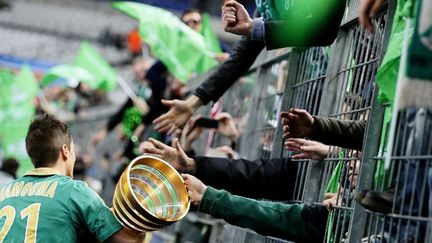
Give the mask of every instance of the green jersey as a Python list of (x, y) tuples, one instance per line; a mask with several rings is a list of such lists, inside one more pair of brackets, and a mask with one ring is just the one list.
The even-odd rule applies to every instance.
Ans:
[(40, 242), (60, 242), (65, 243), (77, 241), (77, 236), (79, 231), (86, 230), (94, 234), (102, 241), (104, 241), (123, 227), (116, 219), (113, 214), (96, 192), (89, 188), (85, 182), (74, 180), (66, 176), (60, 175), (54, 170), (50, 168), (37, 168), (24, 176), (4, 186), (0, 187), (0, 242), (23, 242), (27, 243)]

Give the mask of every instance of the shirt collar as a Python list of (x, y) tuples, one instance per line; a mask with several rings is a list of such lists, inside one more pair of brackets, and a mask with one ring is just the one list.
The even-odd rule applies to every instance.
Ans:
[(63, 175), (60, 172), (53, 168), (47, 167), (40, 167), (28, 172), (23, 176), (42, 176), (59, 175)]

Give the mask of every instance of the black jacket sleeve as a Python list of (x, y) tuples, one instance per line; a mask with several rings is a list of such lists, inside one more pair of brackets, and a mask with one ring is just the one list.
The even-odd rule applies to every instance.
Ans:
[(309, 138), (313, 140), (319, 141), (328, 145), (332, 145), (346, 148), (355, 149), (361, 151), (363, 146), (363, 142), (365, 129), (367, 124), (366, 121), (346, 120), (342, 120), (330, 118), (318, 117), (314, 116), (313, 135)]
[(205, 104), (209, 103), (211, 101), (215, 102), (250, 68), (261, 51), (264, 47), (264, 43), (260, 41), (253, 41), (249, 38), (243, 37), (236, 45), (233, 49), (233, 52), (228, 60), (223, 63), (214, 73), (195, 90), (194, 94)]
[(256, 198), (264, 198), (272, 200), (290, 200), (294, 189), (298, 163), (293, 162), (289, 159), (283, 159), (285, 158), (267, 160), (263, 159), (259, 159), (252, 161), (241, 159), (235, 160), (222, 158), (200, 157), (196, 157), (197, 168), (195, 176), (201, 180), (207, 185), (220, 189), (224, 189), (232, 193), (247, 197)]
[(106, 128), (108, 132), (113, 130), (118, 124), (122, 122), (123, 116), (126, 110), (134, 105), (132, 99), (128, 98), (128, 99), (124, 104), (115, 114), (110, 117), (108, 122), (106, 126)]

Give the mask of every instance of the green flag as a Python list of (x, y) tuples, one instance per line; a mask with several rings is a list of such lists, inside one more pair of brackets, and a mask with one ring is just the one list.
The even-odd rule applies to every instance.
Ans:
[(390, 36), (389, 43), (381, 64), (377, 71), (376, 81), (379, 88), (379, 93), (378, 100), (380, 103), (389, 102), (393, 102), (395, 94), (397, 78), (399, 69), (402, 47), (404, 36), (405, 24), (406, 22), (405, 17), (411, 16), (412, 7), (413, 5), (412, 0), (398, 0), (396, 12), (393, 21), (392, 28)]
[(10, 102), (12, 93), (10, 92), (14, 77), (11, 71), (10, 70), (2, 69), (4, 70), (0, 70), (0, 126), (4, 124), (4, 123), (7, 119), (7, 110), (10, 106)]
[(216, 34), (213, 29), (211, 25), (210, 17), (208, 13), (203, 13), (202, 16), (202, 25), (201, 34), (203, 37), (207, 47), (211, 51), (215, 53), (219, 53), (222, 52), (221, 46)]
[[(10, 70), (2, 69), (4, 70), (0, 70), (0, 112), (1, 112), (2, 111), (7, 107), (11, 98), (9, 97), (13, 94), (10, 91), (9, 93), (10, 87), (13, 83), (13, 79), (14, 77), (11, 71)], [(0, 114), (0, 122), (2, 121), (1, 116), (2, 118), (1, 113)]]
[(0, 123), (4, 124), (8, 122), (13, 122), (23, 120), (28, 120), (32, 117), (34, 112), (33, 106), (33, 100), (36, 94), (36, 90), (30, 87), (35, 85), (32, 84), (22, 78), (29, 74), (22, 74), (16, 77), (8, 70), (4, 70), (0, 72), (0, 81), (1, 85), (0, 92)]
[(115, 89), (117, 84), (117, 80), (118, 76), (110, 64), (87, 42), (83, 42), (75, 59), (74, 64), (77, 66), (87, 70), (89, 72), (94, 75), (97, 81), (97, 89), (107, 91), (111, 91)]
[(37, 81), (31, 69), (28, 65), (24, 65), (21, 70), (19, 74), (16, 78), (17, 85), (23, 90), (26, 90), (28, 95), (30, 99), (33, 99), (35, 95), (40, 91), (39, 86)]
[(65, 64), (61, 64), (63, 65), (58, 65), (50, 69), (45, 75), (42, 81), (42, 87), (46, 86), (50, 84), (59, 78), (66, 79), (68, 83), (74, 86), (73, 83), (78, 84), (78, 81), (80, 81), (87, 84), (93, 89), (97, 88), (98, 84), (98, 81), (96, 77), (84, 68), (77, 66)]
[(175, 77), (183, 82), (187, 81), (193, 73), (197, 72), (197, 66), (203, 56), (213, 56), (214, 54), (208, 49), (204, 40), (203, 36), (196, 32), (180, 21), (180, 19), (172, 13), (159, 8), (144, 4), (132, 2), (114, 2), (113, 7), (134, 18), (139, 19), (139, 30), (144, 42), (148, 44), (153, 55), (164, 63), (168, 69)]
[[(220, 53), (222, 52), (221, 48), (220, 43), (211, 25), (210, 18), (210, 16), (206, 13), (205, 12), (202, 16), (202, 24), (201, 35), (203, 36), (207, 49), (214, 53)], [(213, 67), (217, 65), (218, 65), (218, 63), (213, 57), (209, 56), (202, 56), (197, 66), (197, 73), (201, 74), (206, 72)]]
[(4, 71), (0, 72), (0, 80), (1, 84), (0, 95), (0, 140), (1, 144), (0, 148), (4, 156), (10, 156), (16, 158), (20, 163), (18, 174), (22, 175), (27, 171), (33, 168), (25, 148), (25, 138), (29, 124), (34, 115), (35, 109), (33, 100), (39, 89), (32, 72), (28, 66), (24, 66), (18, 76), (14, 77), (10, 71)]
[(18, 172), (18, 175), (21, 176), (33, 168), (33, 166), (27, 154), (25, 144), (25, 139), (31, 118), (23, 121), (6, 122), (8, 123), (2, 125), (3, 129), (3, 133), (1, 135), (1, 145), (2, 152), (5, 157), (14, 157), (19, 161), (20, 165)]

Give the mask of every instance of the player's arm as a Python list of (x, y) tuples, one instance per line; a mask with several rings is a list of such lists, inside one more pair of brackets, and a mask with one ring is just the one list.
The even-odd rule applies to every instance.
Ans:
[(75, 182), (70, 194), (71, 196), (69, 207), (71, 211), (72, 220), (78, 225), (85, 227), (101, 241), (104, 242), (138, 243), (142, 243), (146, 234), (133, 231), (125, 228), (120, 223), (115, 217), (114, 213), (106, 205), (96, 192), (89, 188), (87, 184), (83, 182)]
[(128, 228), (123, 228), (114, 234), (105, 241), (107, 243), (143, 243), (146, 235), (145, 233), (141, 233), (127, 229)]

